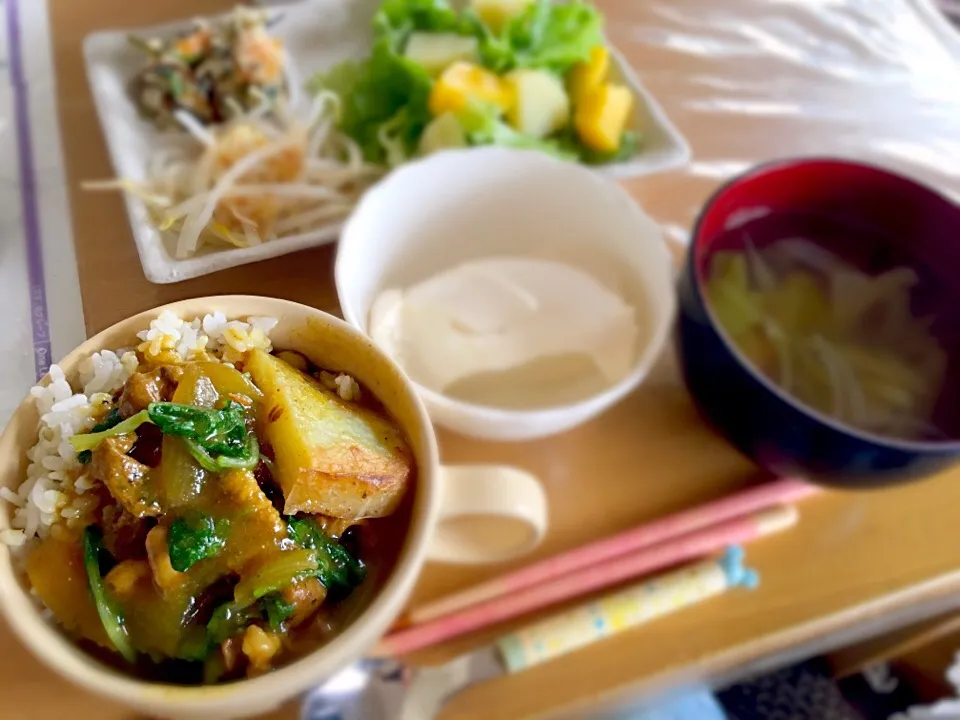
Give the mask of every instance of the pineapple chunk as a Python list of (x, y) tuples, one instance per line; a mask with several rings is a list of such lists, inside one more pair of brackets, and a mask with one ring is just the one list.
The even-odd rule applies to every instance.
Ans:
[(610, 57), (608, 49), (602, 45), (598, 45), (591, 50), (589, 60), (579, 63), (571, 69), (568, 79), (568, 85), (572, 101), (576, 105), (580, 104), (591, 92), (600, 87), (606, 79), (610, 63)]
[(421, 65), (430, 75), (438, 75), (447, 67), (457, 61), (473, 61), (477, 58), (478, 40), (474, 37), (467, 37), (451, 33), (440, 33), (414, 32), (409, 38), (404, 53), (407, 58)]
[(445, 149), (466, 147), (467, 143), (466, 135), (462, 126), (455, 116), (448, 112), (433, 119), (425, 128), (419, 142), (419, 150), (421, 154), (426, 155)]
[(274, 451), (274, 476), (284, 494), (284, 514), (307, 512), (355, 520), (389, 515), (396, 509), (406, 488), (413, 466), (412, 452), (398, 428), (385, 417), (341, 398), (308, 376), (262, 350), (252, 350), (244, 367), (264, 394), (261, 434)]
[(515, 70), (506, 76), (505, 81), (511, 92), (512, 102), (507, 111), (507, 120), (519, 132), (538, 138), (542, 138), (564, 127), (568, 123), (570, 112), (570, 103), (562, 83), (556, 76), (542, 70)]
[(479, 17), (494, 33), (498, 33), (508, 21), (522, 12), (534, 0), (472, 0), (471, 7)]
[(434, 84), (429, 99), (429, 109), (432, 115), (436, 117), (448, 112), (455, 114), (465, 109), (472, 100), (493, 104), (505, 110), (510, 103), (510, 95), (504, 84), (498, 76), (475, 64), (459, 61), (447, 67)]
[(600, 152), (614, 152), (619, 148), (632, 106), (633, 98), (631, 92), (625, 87), (609, 83), (605, 83), (586, 96), (576, 109), (574, 115), (574, 126), (578, 135), (585, 145)]

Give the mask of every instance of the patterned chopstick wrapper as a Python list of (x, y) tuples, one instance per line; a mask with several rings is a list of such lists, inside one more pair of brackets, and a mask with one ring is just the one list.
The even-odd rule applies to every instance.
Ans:
[(696, 563), (658, 576), (565, 612), (560, 613), (501, 638), (497, 643), (508, 671), (513, 673), (561, 656), (596, 641), (720, 594), (735, 586), (756, 587), (758, 580), (756, 573), (743, 567), (743, 551), (738, 545), (728, 549), (722, 557)]

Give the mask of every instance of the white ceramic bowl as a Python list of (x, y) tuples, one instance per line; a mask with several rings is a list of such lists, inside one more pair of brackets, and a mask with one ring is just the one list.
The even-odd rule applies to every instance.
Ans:
[(658, 225), (617, 184), (583, 167), (529, 151), (481, 148), (443, 152), (400, 168), (368, 192), (346, 224), (340, 240), (335, 271), (339, 300), (346, 321), (369, 334), (369, 313), (376, 296), (384, 289), (406, 287), (469, 259), (506, 255), (549, 258), (585, 268), (637, 308), (642, 331), (634, 363), (628, 374), (613, 385), (581, 401), (535, 409), (505, 409), (462, 402), (415, 383), (434, 421), (465, 435), (494, 440), (526, 440), (563, 432), (601, 413), (635, 388), (644, 379), (668, 339), (675, 312), (672, 260)]

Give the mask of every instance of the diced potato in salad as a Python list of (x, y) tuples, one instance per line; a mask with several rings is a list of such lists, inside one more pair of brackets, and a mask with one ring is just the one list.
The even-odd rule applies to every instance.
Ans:
[(440, 150), (462, 148), (467, 146), (466, 134), (462, 126), (453, 113), (446, 112), (433, 119), (426, 127), (420, 139), (419, 151), (424, 156)]
[(570, 102), (560, 79), (548, 72), (537, 70), (514, 70), (504, 78), (510, 93), (511, 102), (507, 110), (507, 118), (512, 127), (521, 132), (539, 139), (547, 136), (567, 125), (570, 112)]
[(421, 65), (432, 75), (438, 75), (449, 66), (459, 61), (472, 62), (476, 60), (478, 51), (478, 40), (474, 37), (467, 37), (449, 33), (437, 33), (415, 32), (410, 36), (405, 49), (405, 56)]

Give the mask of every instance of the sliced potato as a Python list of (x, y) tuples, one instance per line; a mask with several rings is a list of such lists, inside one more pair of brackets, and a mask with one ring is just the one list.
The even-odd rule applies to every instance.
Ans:
[(303, 373), (263, 351), (253, 350), (245, 367), (263, 393), (262, 435), (274, 451), (274, 477), (284, 494), (286, 514), (305, 512), (357, 520), (388, 515), (396, 509), (406, 488), (413, 466), (412, 452), (398, 428), (387, 419), (358, 405), (345, 401)]
[(524, 69), (511, 72), (504, 79), (510, 91), (512, 102), (506, 113), (507, 121), (519, 132), (538, 138), (542, 138), (564, 127), (568, 123), (570, 112), (570, 103), (562, 82), (557, 77), (546, 71)]
[(409, 36), (404, 53), (406, 57), (422, 66), (432, 75), (438, 75), (447, 67), (457, 61), (476, 61), (478, 49), (478, 42), (477, 38), (448, 33), (415, 32)]

